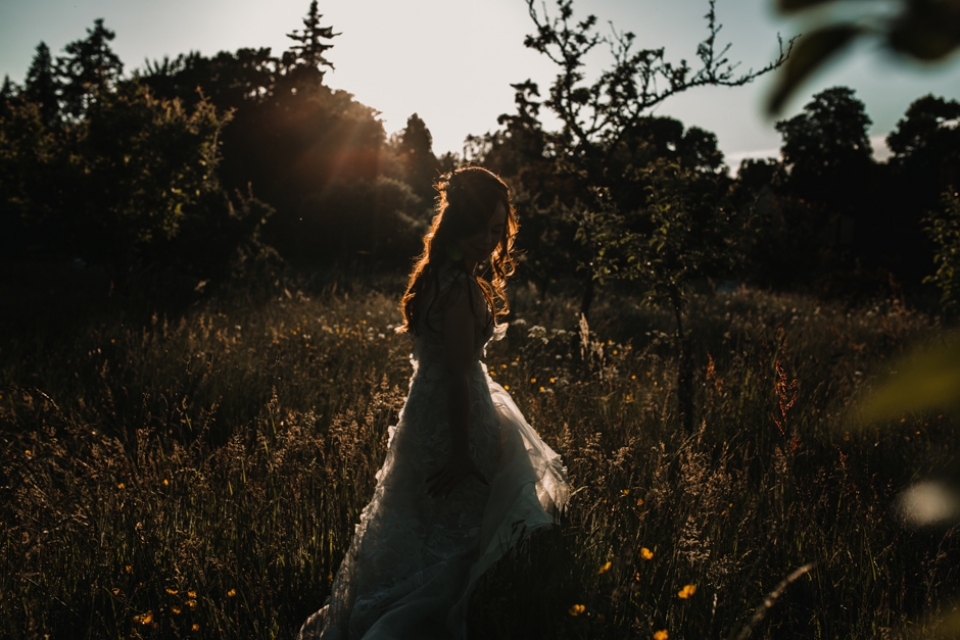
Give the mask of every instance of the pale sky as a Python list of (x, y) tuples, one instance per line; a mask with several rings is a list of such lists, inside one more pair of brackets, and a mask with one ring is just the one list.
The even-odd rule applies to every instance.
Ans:
[[(525, 0), (319, 0), (322, 23), (341, 32), (328, 56), (337, 68), (326, 76), (328, 85), (352, 92), (358, 100), (380, 111), (388, 135), (404, 127), (409, 114), (418, 112), (434, 135), (434, 152), (461, 151), (464, 137), (497, 129), (496, 116), (513, 110), (513, 91), (508, 85), (531, 78), (545, 93), (556, 72), (546, 59), (521, 44), (532, 28)], [(97, 17), (118, 35), (111, 45), (124, 62), (126, 74), (150, 60), (197, 50), (206, 55), (242, 47), (271, 47), (277, 55), (292, 43), (284, 34), (300, 28), (310, 0), (163, 0), (3, 0), (0, 4), (0, 72), (21, 84), (37, 44), (43, 39), (56, 56), (69, 41), (82, 39)], [(928, 93), (960, 100), (960, 63), (957, 56), (947, 63), (930, 69), (891, 61), (871, 43), (865, 43), (805, 85), (788, 106), (782, 117), (794, 116), (815, 92), (840, 84), (852, 87), (874, 121), (869, 133), (878, 144), (916, 98)], [(729, 165), (736, 167), (741, 157), (776, 155), (781, 139), (763, 113), (763, 102), (773, 83), (769, 76), (741, 88), (701, 88), (670, 98), (655, 111), (716, 133)], [(707, 0), (576, 0), (575, 18), (594, 13), (605, 30), (609, 20), (620, 30), (635, 32), (640, 47), (666, 47), (667, 59), (696, 61), (695, 46), (705, 34)], [(741, 61), (742, 69), (759, 68), (775, 55), (778, 31), (787, 39), (802, 27), (773, 14), (773, 0), (717, 0), (722, 42), (732, 42), (729, 58)], [(587, 73), (600, 71), (606, 59), (606, 51), (599, 51)]]

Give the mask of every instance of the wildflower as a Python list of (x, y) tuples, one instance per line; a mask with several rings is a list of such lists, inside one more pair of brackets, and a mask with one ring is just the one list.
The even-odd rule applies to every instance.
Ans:
[(188, 597), (191, 598), (196, 598), (197, 595), (195, 591), (191, 590), (189, 591), (188, 592)]
[(231, 589), (227, 594), (228, 597), (235, 597), (236, 595), (236, 591), (235, 589)]
[(625, 496), (629, 495), (630, 494), (630, 490), (628, 489), (623, 489), (622, 491), (622, 495)]
[(636, 375), (634, 374), (632, 375), (631, 376), (631, 380), (636, 380)]
[(510, 388), (510, 386), (508, 385), (503, 385), (504, 390), (509, 390)]
[(640, 552), (642, 558), (646, 560), (651, 560), (654, 556), (653, 552), (647, 548), (643, 547)]
[(173, 606), (172, 605), (171, 610), (174, 615), (178, 615), (180, 614), (182, 610), (178, 607), (177, 606)]
[(153, 619), (152, 611), (147, 611), (149, 612), (139, 615), (135, 615), (133, 618), (134, 622), (138, 622), (144, 625), (150, 624)]
[(668, 640), (668, 633), (666, 629), (660, 630), (655, 632), (653, 636), (653, 640)]
[(555, 378), (551, 377), (549, 380), (549, 381), (551, 384), (555, 383)]
[(678, 597), (682, 599), (686, 599), (692, 596), (696, 591), (696, 585), (688, 584), (683, 587), (678, 593)]
[(179, 594), (177, 589), (173, 589), (168, 587), (164, 590), (170, 595), (175, 595)]
[(126, 565), (125, 568), (125, 572), (127, 573), (131, 573), (132, 571), (132, 565)]
[(118, 483), (117, 487), (120, 491), (121, 490), (125, 488), (125, 484), (121, 482), (122, 483)]
[(333, 580), (333, 575), (332, 573), (328, 573), (328, 582), (332, 582)]
[(164, 479), (162, 483), (165, 486), (169, 486), (169, 481), (168, 479)]
[(581, 604), (575, 604), (569, 609), (569, 614), (574, 617), (578, 616), (585, 612), (585, 605)]
[(535, 384), (536, 383), (536, 379), (535, 377), (531, 377), (530, 382), (531, 384)]
[(602, 565), (598, 571), (598, 575), (601, 575), (606, 572), (611, 568), (612, 564), (609, 560), (603, 565)]
[(542, 386), (539, 387), (539, 392), (544, 392), (547, 390)]
[(197, 603), (196, 600), (190, 599), (185, 602), (186, 606), (187, 606), (192, 609), (195, 608)]
[(191, 628), (192, 631), (198, 631), (200, 627), (199, 628), (199, 624), (195, 623), (194, 623)]
[(503, 369), (507, 369), (508, 367), (508, 365), (506, 364), (502, 364), (501, 367)]
[(28, 449), (24, 452), (27, 457), (29, 457), (33, 455), (31, 450), (29, 449)]
[(636, 503), (637, 506), (642, 506), (644, 503), (643, 499), (639, 498), (638, 499)]
[(120, 592), (120, 589), (118, 588), (114, 588), (113, 587), (112, 592), (114, 596), (119, 596)]

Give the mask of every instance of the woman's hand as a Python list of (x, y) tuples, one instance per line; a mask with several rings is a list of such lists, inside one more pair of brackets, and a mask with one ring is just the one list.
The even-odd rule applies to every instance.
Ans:
[(428, 486), (428, 493), (433, 497), (447, 497), (461, 481), (472, 475), (476, 477), (482, 484), (489, 486), (489, 482), (467, 453), (454, 453), (443, 468), (426, 479)]

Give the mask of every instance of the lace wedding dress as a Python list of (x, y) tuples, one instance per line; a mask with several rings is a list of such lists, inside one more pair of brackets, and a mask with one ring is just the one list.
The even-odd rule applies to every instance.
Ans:
[[(469, 424), (470, 455), (490, 483), (488, 487), (472, 476), (460, 482), (447, 497), (430, 497), (425, 479), (446, 464), (452, 448), (447, 413), (447, 374), (439, 309), (429, 307), (430, 311), (415, 340), (411, 359), (414, 367), (409, 393), (396, 426), (390, 427), (388, 450), (372, 499), (364, 508), (352, 542), (334, 581), (328, 603), (304, 623), (297, 640), (406, 640), (461, 639), (466, 637), (466, 608), (473, 587), (480, 576), (524, 536), (553, 522), (570, 497), (565, 470), (558, 455), (537, 436), (506, 391), (491, 379), (480, 359), (487, 341), (493, 337), (492, 323), (476, 321), (476, 354), (470, 373), (471, 401)], [(441, 287), (441, 294), (454, 283), (449, 279)]]

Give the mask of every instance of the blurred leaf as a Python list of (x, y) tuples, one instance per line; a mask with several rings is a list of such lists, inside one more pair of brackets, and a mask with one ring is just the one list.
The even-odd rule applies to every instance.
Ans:
[(953, 605), (954, 609), (953, 611), (922, 625), (914, 625), (917, 629), (911, 632), (907, 632), (904, 637), (913, 639), (913, 638), (925, 640), (956, 640), (960, 635), (960, 610), (956, 609), (960, 607), (960, 603), (954, 601)]
[(901, 493), (896, 499), (896, 510), (900, 518), (907, 524), (915, 527), (919, 527), (947, 522), (955, 522), (960, 514), (960, 502), (955, 489), (941, 482), (931, 481), (917, 482)]
[(851, 25), (840, 25), (823, 28), (799, 39), (795, 48), (779, 73), (779, 84), (771, 97), (767, 106), (768, 114), (773, 115), (778, 114), (784, 103), (806, 78), (827, 60), (848, 44), (861, 32), (861, 28)]
[(804, 10), (830, 2), (834, 2), (838, 0), (777, 0), (776, 7), (781, 13), (792, 13)]
[(960, 46), (960, 2), (916, 2), (894, 23), (888, 37), (890, 47), (897, 51), (927, 62), (932, 62), (945, 58)]
[(860, 404), (863, 419), (867, 422), (901, 417), (902, 413), (935, 408), (960, 409), (960, 334), (954, 333), (944, 338), (942, 342), (919, 349), (904, 358), (894, 367), (899, 373), (879, 387)]

